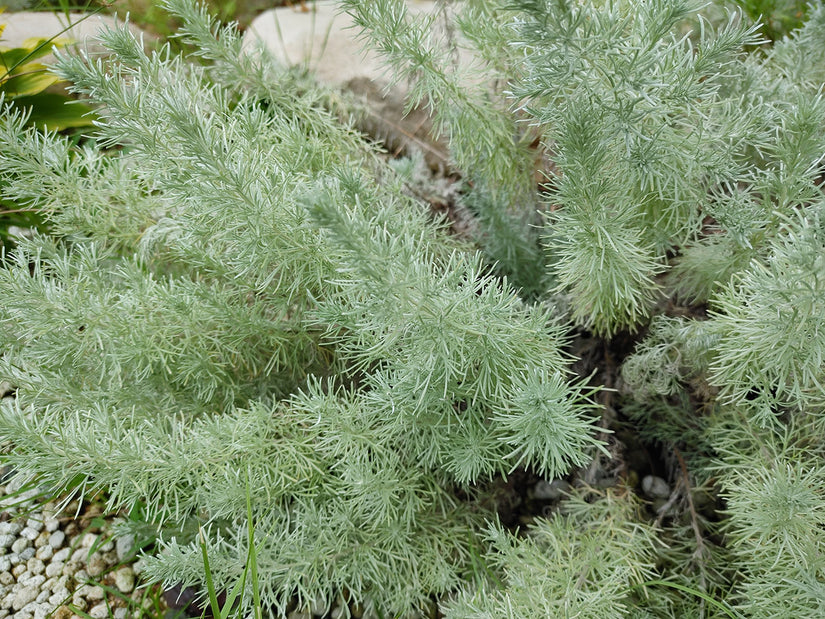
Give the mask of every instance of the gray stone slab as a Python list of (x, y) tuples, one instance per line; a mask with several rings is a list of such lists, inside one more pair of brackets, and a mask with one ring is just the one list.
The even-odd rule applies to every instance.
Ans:
[[(38, 12), (22, 11), (18, 12), (3, 13), (0, 17), (0, 23), (6, 23), (0, 42), (0, 46), (10, 48), (23, 46), (26, 40), (32, 38), (49, 39), (53, 37), (70, 40), (74, 43), (86, 45), (91, 52), (102, 52), (102, 48), (93, 41), (101, 28), (114, 26), (119, 22), (113, 17), (108, 15), (75, 13), (47, 12)], [(145, 34), (136, 26), (129, 24), (130, 29), (138, 36), (144, 36), (147, 43), (154, 38)], [(51, 58), (46, 58), (43, 62), (49, 62)]]
[[(297, 6), (272, 9), (261, 14), (252, 23), (245, 34), (244, 45), (251, 50), (257, 41), (261, 41), (277, 60), (286, 66), (304, 66), (313, 72), (319, 81), (331, 86), (343, 86), (354, 79), (363, 78), (381, 80), (385, 70), (375, 54), (362, 51), (362, 44), (358, 37), (358, 31), (349, 15), (341, 12), (336, 2), (327, 0), (307, 4), (309, 11), (303, 11)], [(408, 0), (407, 4), (411, 14), (433, 10), (435, 3), (431, 0)]]

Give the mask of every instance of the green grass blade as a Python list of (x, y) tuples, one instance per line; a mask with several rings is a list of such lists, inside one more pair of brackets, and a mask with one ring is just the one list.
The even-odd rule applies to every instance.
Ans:
[(208, 554), (202, 528), (199, 531), (201, 549), (205, 575), (211, 611), (214, 617), (223, 617), (217, 598), (216, 592), (209, 563)]
[(706, 593), (690, 587), (669, 581), (663, 580), (651, 580), (631, 588), (634, 589), (645, 586), (649, 586), (660, 585), (673, 588), (698, 597), (704, 600), (711, 605), (720, 610), (733, 619), (746, 619), (739, 613), (725, 602), (721, 602), (715, 599)]
[(247, 470), (247, 485), (246, 492), (248, 532), (248, 549), (247, 566), (250, 570), (253, 594), (253, 610), (255, 619), (262, 619), (262, 615), (258, 577), (257, 564), (257, 550), (255, 545), (254, 532), (251, 503), (251, 495), (249, 477), (249, 473)]

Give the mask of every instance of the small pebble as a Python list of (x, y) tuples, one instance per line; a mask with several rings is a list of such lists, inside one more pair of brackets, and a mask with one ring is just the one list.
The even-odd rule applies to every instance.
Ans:
[(27, 587), (35, 588), (39, 591), (46, 579), (44, 575), (31, 575), (24, 579), (22, 577), (19, 581), (19, 583), (24, 585)]
[(58, 530), (50, 534), (48, 543), (54, 550), (58, 550), (62, 547), (65, 540), (65, 535), (62, 531)]
[(666, 481), (658, 476), (648, 475), (642, 479), (642, 491), (650, 498), (667, 498), (670, 494), (670, 489)]
[(30, 540), (25, 538), (21, 537), (15, 540), (11, 547), (12, 553), (19, 554), (31, 544)]
[(19, 522), (11, 521), (5, 522), (0, 522), (0, 535), (11, 535), (16, 538), (20, 532), (24, 528)]
[(35, 557), (33, 557), (28, 560), (27, 565), (28, 571), (33, 574), (42, 574), (45, 569), (45, 565), (43, 561)]
[(32, 602), (38, 596), (38, 591), (36, 588), (22, 587), (14, 594), (12, 602), (12, 608), (16, 611), (23, 609), (28, 604)]
[(79, 583), (83, 583), (89, 580), (89, 574), (84, 569), (80, 569), (75, 571), (73, 575), (74, 580)]
[(116, 552), (112, 550), (102, 554), (103, 559), (107, 565), (112, 566), (116, 565), (119, 563)]
[(45, 567), (45, 572), (48, 577), (56, 577), (61, 576), (64, 565), (62, 562), (51, 562)]
[(89, 558), (86, 569), (89, 575), (95, 577), (101, 574), (108, 566), (104, 558), (99, 553), (95, 553)]
[(132, 564), (132, 569), (135, 575), (140, 575), (144, 570), (146, 565), (144, 559), (140, 558)]
[(57, 518), (50, 518), (45, 520), (44, 524), (46, 531), (51, 532), (49, 533), (55, 532), (58, 528), (59, 530), (60, 522)]
[(54, 549), (50, 545), (46, 545), (36, 550), (35, 557), (45, 562), (51, 560), (54, 554)]
[(116, 586), (118, 590), (124, 593), (130, 593), (134, 588), (135, 580), (134, 573), (130, 567), (124, 567), (117, 570), (114, 575), (115, 586)]
[(52, 558), (52, 562), (64, 562), (69, 559), (71, 552), (71, 548), (64, 548), (64, 549), (57, 551)]
[(26, 527), (34, 530), (38, 532), (42, 530), (44, 526), (42, 519), (30, 518), (26, 522)]
[(81, 563), (85, 562), (88, 556), (88, 548), (78, 548), (72, 553), (71, 560), (72, 562)]
[(32, 558), (35, 554), (35, 549), (32, 547), (27, 547), (19, 554), (21, 561), (27, 561)]
[(45, 619), (50, 616), (53, 610), (53, 607), (47, 604), (46, 601), (42, 602), (38, 600), (38, 604), (35, 610), (34, 615), (34, 619)]
[(49, 604), (53, 607), (56, 607), (66, 599), (58, 593), (53, 593), (48, 599)]
[(0, 556), (0, 572), (9, 571), (11, 568), (11, 563), (8, 557), (6, 556)]
[(90, 601), (94, 601), (101, 600), (105, 597), (105, 591), (99, 586), (91, 586), (83, 589), (82, 592), (86, 599)]
[(10, 534), (0, 534), (0, 548), (8, 548), (12, 546), (16, 539), (16, 537)]
[(114, 609), (113, 614), (114, 619), (126, 619), (128, 609), (124, 607), (119, 607), (121, 608)]
[(130, 534), (118, 538), (115, 545), (118, 562), (122, 562), (130, 558), (134, 551), (135, 539), (134, 535)]
[(27, 526), (20, 533), (20, 537), (25, 538), (30, 541), (34, 541), (39, 535), (39, 531)]
[(88, 604), (85, 598), (76, 590), (72, 597), (71, 605), (80, 611), (84, 611), (88, 608)]
[(8, 586), (12, 585), (15, 581), (13, 574), (9, 571), (5, 571), (0, 573), (0, 584), (5, 585), (3, 586)]
[(59, 606), (55, 611), (51, 619), (70, 619), (73, 615), (72, 611), (65, 606)]
[(44, 530), (39, 533), (38, 537), (34, 541), (34, 548), (40, 548), (48, 545), (48, 541), (50, 537), (49, 531)]
[(93, 546), (97, 542), (98, 538), (97, 534), (90, 533), (86, 533), (83, 537), (81, 541), (81, 547), (85, 548), (89, 548)]
[(23, 575), (27, 573), (27, 566), (21, 563), (17, 565), (13, 568), (11, 572), (14, 577), (18, 580), (26, 577)]
[(108, 612), (107, 603), (103, 602), (92, 607), (88, 614), (94, 619), (104, 619), (108, 616), (109, 610)]

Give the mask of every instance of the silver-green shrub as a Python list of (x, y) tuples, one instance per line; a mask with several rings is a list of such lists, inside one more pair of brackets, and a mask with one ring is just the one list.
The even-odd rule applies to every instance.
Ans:
[[(103, 490), (112, 508), (139, 506), (163, 550), (149, 561), (149, 576), (170, 583), (204, 585), (203, 542), (217, 586), (230, 589), (244, 574), (251, 511), (261, 598), (271, 612), (344, 598), (368, 610), (395, 615), (426, 607), (434, 594), (449, 617), (814, 617), (822, 614), (824, 569), (825, 246), (822, 183), (825, 148), (825, 6), (812, 3), (803, 28), (768, 46), (741, 15), (680, 0), (462, 2), (431, 18), (411, 18), (400, 0), (342, 3), (410, 91), (410, 105), (428, 104), (466, 183), (462, 198), (478, 218), (478, 251), (457, 240), (404, 190), (404, 182), (356, 132), (325, 109), (326, 94), (262, 54), (241, 55), (239, 35), (186, 0), (167, 0), (198, 63), (162, 51), (148, 55), (125, 29), (103, 35), (111, 57), (61, 56), (56, 70), (101, 107), (96, 142), (83, 146), (23, 129), (24, 119), (9, 111), (0, 119), (0, 178), (10, 198), (46, 212), (54, 234), (22, 241), (0, 274), (0, 376), (17, 390), (0, 411), (4, 459), (57, 492)], [(602, 444), (598, 402), (608, 402), (647, 441), (659, 443), (670, 465), (671, 494), (645, 511), (632, 491), (634, 471), (625, 471), (628, 485), (597, 492), (580, 484), (555, 512), (515, 533), (498, 525), (486, 484), (522, 466), (550, 480), (589, 466), (595, 453), (621, 464), (620, 446)], [(606, 364), (596, 378), (618, 376), (622, 399), (571, 373), (567, 343), (583, 329), (604, 340)], [(610, 337), (644, 329), (630, 358), (613, 358)], [(453, 63), (456, 45), (475, 49), (473, 67)]]
[[(823, 614), (823, 541), (820, 516), (825, 506), (823, 395), (825, 391), (825, 279), (822, 181), (825, 170), (825, 6), (811, 3), (803, 26), (771, 44), (759, 40), (760, 27), (735, 12), (684, 0), (618, 1), (523, 0), (512, 2), (463, 2), (442, 12), (460, 35), (437, 36), (436, 20), (408, 16), (401, 0), (344, 1), (374, 48), (413, 85), (416, 100), (429, 100), (454, 150), (454, 164), (488, 200), (473, 203), (482, 221), (492, 221), (489, 211), (540, 213), (545, 275), (510, 268), (503, 249), (525, 219), (499, 220), (478, 239), (499, 268), (536, 299), (564, 301), (572, 324), (604, 337), (644, 327), (647, 331), (620, 369), (624, 411), (641, 437), (659, 442), (672, 460), (673, 493), (658, 515), (663, 543), (656, 568), (663, 581), (651, 580), (623, 616), (691, 616), (811, 617)], [(505, 580), (470, 587), (453, 608), (457, 616), (521, 617), (529, 614), (572, 617), (575, 596), (554, 571), (555, 548), (537, 552), (530, 534), (517, 553), (499, 545)], [(532, 157), (546, 177), (530, 202), (490, 170), (485, 141), (510, 133), (513, 147), (538, 146)], [(462, 73), (440, 59), (439, 48), (468, 46), (490, 82), (460, 81)], [(534, 174), (534, 166), (520, 167), (529, 153), (507, 155), (511, 173)], [(504, 74), (508, 86), (491, 95), (485, 88)], [(707, 490), (718, 499), (715, 507), (696, 505)], [(560, 606), (549, 611), (542, 595), (547, 592)], [(621, 595), (602, 592), (620, 604)], [(533, 569), (545, 559), (545, 571)]]
[(139, 506), (159, 534), (163, 551), (149, 563), (147, 574), (170, 583), (204, 584), (199, 529), (205, 539), (216, 584), (227, 589), (240, 577), (246, 555), (248, 495), (256, 531), (258, 572), (264, 608), (283, 610), (296, 599), (300, 608), (344, 595), (370, 609), (397, 614), (426, 605), (431, 595), (457, 588), (492, 513), (460, 497), (474, 496), (474, 485), (525, 464), (553, 478), (585, 463), (595, 447), (593, 390), (571, 380), (562, 324), (546, 307), (524, 303), (510, 285), (491, 275), (479, 254), (450, 239), (441, 224), (402, 191), (402, 184), (362, 138), (322, 108), (323, 94), (265, 57), (241, 55), (239, 35), (188, 2), (176, 0), (167, 5), (184, 23), (182, 34), (206, 62), (197, 65), (163, 50), (147, 55), (126, 28), (102, 34), (111, 56), (61, 55), (56, 69), (101, 108), (96, 143), (77, 148), (61, 137), (24, 130), (23, 117), (9, 110), (0, 122), (1, 174), (11, 198), (47, 213), (56, 235), (23, 240), (0, 274), (0, 375), (17, 389), (14, 404), (2, 407), (0, 434), (12, 447), (6, 461), (58, 492), (105, 490), (110, 507)]

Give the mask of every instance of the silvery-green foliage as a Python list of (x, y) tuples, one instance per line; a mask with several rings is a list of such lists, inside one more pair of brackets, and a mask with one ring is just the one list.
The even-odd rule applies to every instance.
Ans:
[[(681, 472), (681, 502), (694, 475), (704, 480), (717, 472), (707, 461), (720, 456), (724, 467), (734, 467), (732, 456), (753, 453), (747, 445), (731, 449), (707, 417), (708, 411), (743, 428), (782, 434), (789, 423), (797, 428), (796, 441), (822, 443), (823, 336), (821, 211), (825, 118), (821, 95), (824, 6), (812, 4), (808, 22), (798, 31), (757, 53), (744, 51), (759, 45), (758, 30), (738, 13), (696, 17), (699, 3), (664, 0), (649, 2), (579, 2), (538, 0), (488, 6), (495, 18), (475, 28), (460, 19), (455, 22), (488, 67), (508, 66), (514, 116), (535, 124), (552, 162), (543, 191), (548, 270), (555, 293), (566, 293), (574, 322), (606, 336), (647, 322), (664, 291), (691, 302), (709, 303), (709, 319), (658, 316), (622, 370), (625, 390), (640, 401), (634, 418), (649, 425), (647, 437), (687, 449), (686, 461), (698, 467), (695, 473)], [(738, 550), (763, 533), (766, 541), (786, 523), (797, 531), (820, 526), (802, 516), (795, 525), (788, 520), (797, 505), (806, 515), (822, 508), (821, 474), (810, 453), (797, 452), (799, 468), (782, 460), (774, 483), (768, 483), (775, 466), (741, 479), (728, 470), (723, 480), (730, 506), (727, 549), (703, 539), (712, 529), (692, 504), (684, 506), (690, 522), (675, 525), (668, 538), (679, 541), (664, 565), (687, 567), (668, 578), (698, 595), (689, 601), (667, 594), (667, 604), (647, 604), (650, 613), (666, 616), (705, 616), (731, 607), (708, 602), (700, 595), (725, 596), (735, 574), (717, 569), (734, 555), (744, 577), (728, 601), (752, 616), (795, 617), (820, 615), (821, 565), (811, 558), (822, 552), (817, 535), (798, 534), (808, 547), (775, 564)], [(467, 106), (478, 93), (465, 88), (466, 99), (445, 97), (437, 75), (450, 76), (448, 65), (434, 56), (419, 64), (416, 50), (396, 37), (380, 23), (382, 15), (400, 15), (399, 3), (380, 1), (371, 4), (344, 2), (377, 48), (415, 84), (414, 94), (427, 87), (437, 115), (439, 103)], [(462, 612), (474, 616), (518, 616), (543, 611), (540, 594), (506, 583), (496, 588), (488, 583), (478, 597), (462, 597)], [(473, 142), (464, 133), (448, 136), (457, 153)], [(532, 579), (552, 587), (543, 563)], [(763, 587), (758, 603), (741, 603), (759, 587)], [(490, 588), (507, 597), (500, 605), (491, 601)], [(479, 212), (490, 223), (495, 201)], [(511, 17), (510, 29), (500, 26), (501, 10)], [(471, 179), (485, 168), (461, 169)], [(515, 227), (495, 238), (506, 244)], [(508, 564), (515, 573), (524, 562), (518, 558)], [(496, 54), (503, 38), (514, 43)], [(486, 124), (469, 116), (481, 133)], [(755, 491), (770, 487), (771, 498)], [(760, 500), (777, 508), (758, 509)], [(469, 15), (479, 3), (466, 2)]]
[[(736, 14), (708, 21), (682, 0), (466, 2), (428, 17), (411, 17), (397, 0), (343, 3), (412, 89), (411, 104), (429, 104), (468, 186), (462, 198), (477, 216), (481, 252), (472, 251), (403, 191), (404, 183), (357, 134), (323, 109), (326, 94), (265, 56), (240, 54), (240, 37), (187, 0), (168, 0), (199, 63), (161, 51), (148, 55), (125, 28), (103, 34), (109, 57), (62, 56), (56, 69), (101, 107), (96, 142), (80, 148), (58, 136), (27, 131), (19, 113), (0, 117), (0, 180), (7, 195), (46, 214), (56, 235), (23, 240), (0, 274), (0, 376), (17, 390), (0, 408), (0, 435), (11, 450), (3, 458), (58, 491), (105, 491), (111, 507), (140, 506), (165, 551), (148, 561), (147, 574), (168, 583), (203, 584), (202, 538), (218, 587), (231, 587), (243, 572), (248, 543), (247, 500), (253, 516), (262, 599), (276, 611), (346, 596), (367, 610), (403, 614), (442, 594), (450, 617), (592, 616), (597, 617), (802, 617), (822, 615), (824, 332), (822, 193), (825, 111), (821, 97), (824, 6), (812, 4), (809, 23), (771, 48), (745, 54), (757, 31)], [(671, 491), (655, 526), (627, 490), (574, 495), (520, 536), (495, 525), (483, 484), (523, 466), (552, 479), (584, 465), (604, 446), (595, 435), (599, 390), (571, 376), (566, 321), (605, 336), (646, 323), (664, 292), (708, 307), (654, 317), (634, 353), (621, 364), (624, 411), (669, 458)], [(698, 504), (711, 479), (718, 482), (726, 505)], [(454, 52), (465, 44), (479, 55), (469, 66)]]
[[(316, 319), (328, 326), (327, 335), (352, 368), (373, 368), (364, 381), (369, 402), (403, 432), (405, 444), (416, 445), (418, 455), (428, 454), (424, 463), (446, 468), (462, 483), (511, 469), (516, 456), (552, 476), (574, 464), (582, 464), (589, 447), (599, 444), (590, 435), (593, 405), (553, 369), (565, 365), (559, 346), (563, 332), (544, 308), (527, 304), (485, 272), (479, 256), (456, 252), (433, 256), (433, 245), (414, 228), (399, 227), (397, 214), (378, 203), (380, 196), (363, 187), (364, 180), (342, 170), (335, 181), (322, 184), (308, 199), (311, 213), (334, 239), (333, 245), (341, 250), (338, 284), (341, 292), (319, 303)], [(538, 434), (528, 425), (544, 426), (544, 415), (557, 416), (556, 434)], [(376, 212), (371, 220), (360, 215), (364, 210)]]
[(822, 318), (825, 313), (825, 225), (822, 202), (807, 209), (807, 215), (798, 215), (770, 246), (771, 250), (764, 261), (755, 260), (713, 299), (714, 321), (723, 336), (713, 349), (714, 358), (710, 368), (711, 381), (720, 386), (724, 401), (751, 409), (790, 409), (795, 412), (820, 413), (825, 406), (825, 331)]
[(703, 375), (707, 371), (710, 360), (710, 350), (717, 346), (721, 336), (716, 323), (705, 321), (693, 321), (660, 315), (652, 319), (646, 336), (636, 347), (632, 355), (622, 364), (621, 373), (626, 388), (637, 400), (643, 400), (651, 396), (670, 396), (680, 393), (684, 384), (694, 377)]
[(105, 490), (109, 507), (137, 506), (161, 532), (162, 553), (148, 562), (147, 574), (166, 583), (204, 584), (199, 526), (218, 587), (231, 587), (240, 577), (246, 555), (248, 499), (255, 526), (261, 591), (266, 607), (283, 610), (296, 598), (300, 607), (346, 595), (368, 609), (399, 614), (423, 606), (433, 596), (459, 587), (491, 513), (466, 501), (478, 492), (473, 486), (525, 464), (552, 478), (586, 462), (601, 443), (595, 436), (595, 390), (570, 379), (563, 324), (546, 306), (526, 303), (509, 283), (493, 276), (479, 254), (452, 240), (362, 139), (321, 107), (322, 95), (264, 56), (239, 56), (239, 37), (186, 0), (170, 0), (166, 6), (184, 22), (182, 33), (206, 63), (190, 63), (164, 49), (147, 55), (125, 27), (100, 35), (111, 56), (61, 55), (56, 70), (101, 107), (95, 144), (78, 149), (63, 137), (26, 131), (19, 113), (0, 117), (0, 178), (14, 199), (46, 212), (58, 236), (25, 240), (0, 273), (0, 375), (16, 387), (16, 400), (2, 403), (0, 434), (13, 447), (5, 459), (57, 491)]
[(774, 428), (762, 429), (722, 410), (713, 416), (708, 434), (719, 456), (710, 470), (718, 476), (727, 504), (728, 519), (725, 523), (725, 536), (732, 551), (731, 564), (743, 576), (730, 599), (748, 618), (775, 618), (821, 615), (824, 611), (825, 589), (823, 585), (825, 538), (822, 506), (825, 501), (825, 474), (821, 419), (799, 418)]
[(705, 375), (710, 384), (718, 388), (721, 401), (744, 412), (753, 423), (766, 424), (776, 415), (788, 410), (798, 414), (818, 414), (823, 408), (825, 337), (821, 317), (825, 311), (823, 285), (825, 275), (822, 206), (820, 202), (808, 206), (786, 223), (768, 245), (763, 259), (755, 258), (712, 297), (710, 321), (690, 321), (660, 317), (653, 321), (649, 334), (623, 366), (622, 372), (628, 387), (640, 398), (649, 393), (668, 395), (675, 393), (691, 375)]
[(343, 0), (340, 5), (350, 12), (368, 44), (382, 55), (391, 70), (391, 87), (400, 84), (409, 88), (408, 107), (424, 105), (432, 112), (436, 132), (448, 138), (452, 162), (472, 185), (462, 200), (478, 215), (479, 233), (478, 242), (491, 262), (529, 297), (538, 295), (547, 287), (544, 259), (539, 243), (539, 203), (532, 187), (536, 154), (529, 147), (536, 137), (508, 111), (509, 104), (502, 91), (517, 68), (516, 54), (509, 37), (510, 14), (502, 2), (468, 2), (454, 5), (440, 4), (434, 14), (412, 13), (403, 0), (381, 0), (373, 3)]
[(736, 177), (752, 110), (738, 108), (736, 117), (725, 112), (730, 107), (723, 89), (743, 46), (754, 41), (753, 30), (733, 18), (718, 30), (708, 27), (696, 37), (681, 36), (674, 28), (699, 7), (691, 2), (658, 1), (602, 3), (522, 2), (516, 37), (525, 54), (525, 73), (513, 89), (541, 128), (552, 149), (556, 172), (553, 178), (551, 199), (561, 207), (552, 211), (545, 231), (551, 266), (560, 287), (571, 291), (574, 320), (606, 336), (645, 320), (660, 292), (656, 276), (667, 268), (664, 253), (682, 244), (696, 233), (702, 220), (698, 208), (711, 188)]
[(562, 504), (562, 512), (536, 522), (521, 538), (495, 527), (490, 529), (489, 536), (498, 553), (494, 559), (504, 576), (499, 584), (483, 579), (474, 587), (467, 588), (447, 604), (445, 614), (448, 619), (487, 617), (515, 619), (530, 616), (552, 617), (619, 618), (627, 616), (629, 608), (637, 604), (632, 599), (632, 587), (650, 578), (654, 570), (653, 558), (658, 548), (655, 528), (636, 521), (638, 504), (631, 493), (617, 488), (597, 498), (576, 493)]
[[(622, 2), (566, 2), (466, 3), (430, 18), (410, 17), (401, 0), (380, 0), (369, 3), (343, 2), (371, 44), (395, 70), (395, 79), (411, 83), (410, 105), (427, 100), (440, 131), (447, 134), (458, 168), (471, 180), (481, 227), (481, 241), (490, 257), (532, 295), (550, 290), (569, 293), (573, 321), (605, 336), (644, 323), (662, 294), (662, 274), (674, 265), (665, 256), (677, 249), (683, 254), (669, 283), (686, 298), (707, 299), (715, 281), (725, 281), (754, 256), (754, 240), (779, 228), (766, 195), (783, 196), (781, 187), (807, 177), (799, 166), (787, 167), (787, 156), (794, 148), (800, 166), (816, 151), (815, 121), (808, 113), (810, 89), (787, 80), (790, 55), (812, 46), (813, 26), (763, 58), (743, 55), (745, 47), (759, 43), (756, 28), (734, 13), (717, 25), (694, 15), (701, 5), (688, 1)], [(504, 178), (532, 181), (522, 170), (526, 160), (511, 150), (526, 141), (538, 146), (527, 166), (540, 164), (545, 150), (551, 163), (542, 167), (544, 195), (530, 197)], [(535, 272), (530, 245), (531, 208), (545, 215), (546, 268), (543, 277)], [(506, 83), (498, 87), (509, 96), (510, 119), (501, 103), (491, 109), (489, 93), (465, 75), (480, 66)], [(702, 235), (703, 217), (712, 216), (724, 235)], [(435, 37), (434, 24), (452, 23), (453, 37)], [(693, 18), (697, 30), (685, 33), (683, 25)], [(458, 51), (467, 49), (476, 53), (469, 62)], [(809, 123), (797, 130), (800, 113)], [(815, 70), (815, 54), (805, 60)], [(506, 130), (508, 122), (521, 130)]]
[[(825, 499), (825, 473), (822, 467), (825, 332), (822, 328), (823, 298), (822, 172), (825, 153), (825, 111), (821, 97), (820, 36), (825, 10), (820, 2), (811, 7), (810, 22), (761, 56), (749, 57), (738, 71), (741, 80), (728, 83), (726, 90), (757, 106), (766, 119), (759, 145), (750, 154), (753, 164), (735, 185), (726, 184), (715, 190), (707, 206), (714, 225), (687, 248), (672, 275), (675, 288), (688, 299), (709, 301), (707, 320), (656, 318), (649, 333), (623, 367), (623, 376), (640, 409), (659, 410), (662, 406), (648, 399), (651, 393), (675, 394), (697, 379), (704, 381), (714, 395), (705, 405), (712, 415), (694, 408), (692, 426), (704, 436), (687, 447), (703, 462), (702, 473), (717, 479), (727, 506), (723, 528), (730, 564), (741, 575), (726, 601), (747, 617), (778, 617), (817, 616), (823, 613), (821, 512)], [(805, 75), (796, 71), (791, 56), (809, 69)]]

